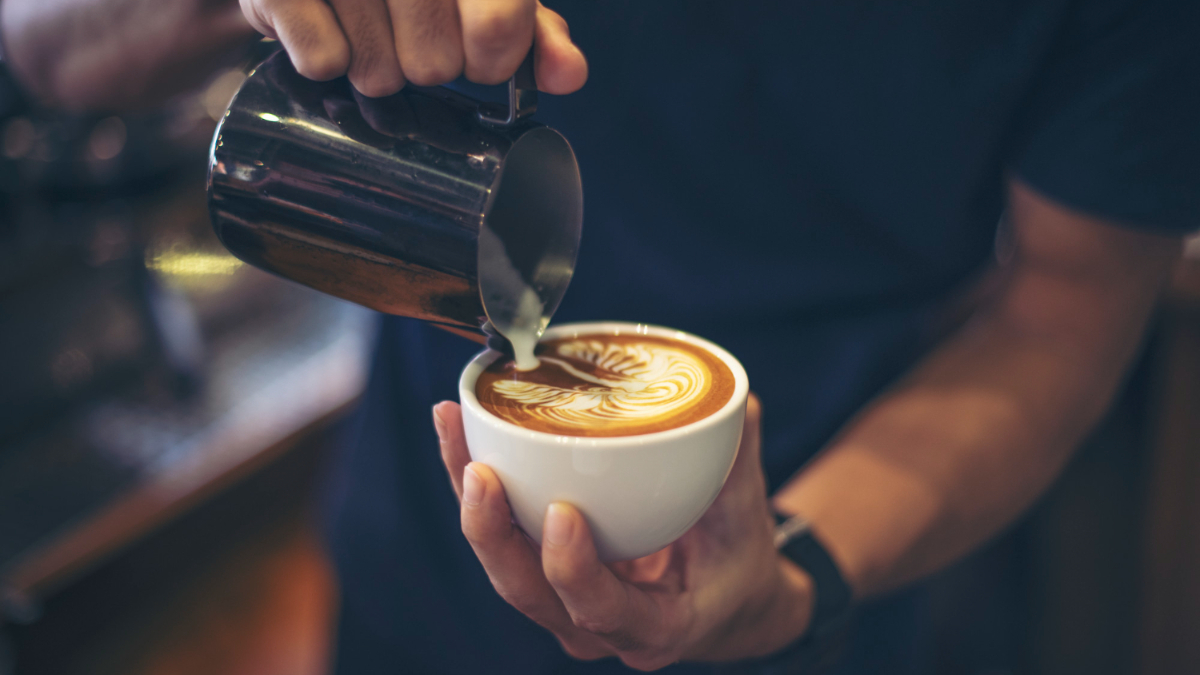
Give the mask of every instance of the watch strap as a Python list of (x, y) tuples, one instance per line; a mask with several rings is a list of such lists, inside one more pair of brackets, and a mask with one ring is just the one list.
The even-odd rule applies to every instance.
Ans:
[(785, 556), (802, 568), (813, 580), (815, 599), (813, 613), (806, 634), (818, 640), (829, 630), (838, 628), (850, 612), (853, 599), (853, 591), (845, 580), (832, 557), (812, 532), (811, 525), (801, 516), (788, 517), (777, 515), (776, 548)]
[(830, 555), (813, 534), (810, 524), (804, 518), (776, 516), (775, 546), (777, 550), (805, 570), (813, 580), (814, 592), (814, 609), (808, 627), (802, 635), (784, 648), (766, 657), (719, 665), (715, 671), (721, 675), (818, 675), (831, 671), (836, 665), (843, 651), (849, 632), (853, 606), (853, 594)]

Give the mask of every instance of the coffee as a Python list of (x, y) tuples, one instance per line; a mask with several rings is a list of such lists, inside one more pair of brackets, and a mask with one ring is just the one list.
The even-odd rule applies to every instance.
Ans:
[(535, 350), (541, 365), (533, 370), (519, 370), (511, 359), (503, 358), (491, 364), (477, 379), (474, 392), (481, 405), (491, 414), (525, 428), (559, 435), (599, 437), (639, 435), (672, 429), (704, 419), (721, 409), (731, 398), (736, 384), (732, 371), (721, 359), (700, 347), (681, 340), (636, 334), (600, 334), (545, 340)]

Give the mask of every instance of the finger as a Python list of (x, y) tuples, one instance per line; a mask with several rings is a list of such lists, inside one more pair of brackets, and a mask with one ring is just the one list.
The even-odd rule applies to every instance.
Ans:
[(395, 50), (399, 58), (400, 65), (407, 80), (417, 85), (428, 86), (443, 84), (456, 78), (462, 72), (464, 61), (462, 37), (456, 0), (388, 0), (395, 41)]
[(350, 60), (347, 75), (352, 85), (362, 94), (369, 97), (380, 97), (394, 94), (404, 86), (404, 78), (396, 54), (388, 8), (383, 0), (330, 0), (350, 46)]
[(575, 625), (604, 639), (617, 650), (624, 652), (641, 650), (670, 633), (663, 624), (663, 614), (658, 604), (641, 589), (621, 581), (599, 560), (589, 526), (579, 511), (567, 503), (553, 503), (547, 511), (543, 535), (542, 564), (546, 578), (557, 593)]
[(673, 547), (669, 546), (647, 556), (631, 560), (608, 564), (608, 566), (621, 581), (640, 583), (661, 583), (664, 577), (671, 566), (673, 555)]
[(459, 13), (463, 37), (464, 71), (468, 79), (483, 84), (499, 84), (510, 78), (524, 59), (531, 47), (534, 35), (536, 0), (458, 0)]
[(457, 497), (461, 500), (463, 492), (463, 472), (470, 460), (469, 450), (466, 443), (462, 420), (461, 408), (456, 402), (444, 401), (434, 405), (432, 412), (434, 424), (439, 440), (441, 455)]
[(345, 74), (350, 62), (350, 48), (331, 7), (320, 0), (241, 0), (244, 13), (254, 26), (268, 36), (277, 38), (286, 50), (297, 72), (311, 80), (325, 81)]
[[(510, 604), (540, 625), (554, 633), (571, 653), (594, 653), (604, 645), (575, 627), (561, 601), (545, 578), (537, 552), (514, 524), (500, 481), (488, 466), (473, 462), (465, 468), (463, 480), (462, 525), (463, 531), (498, 593)], [(580, 656), (580, 658), (596, 658), (596, 656)]]
[(535, 61), (535, 74), (539, 90), (556, 95), (569, 94), (581, 88), (587, 80), (588, 66), (586, 59), (580, 49), (571, 41), (566, 21), (557, 13), (545, 7), (539, 2), (537, 6), (536, 18)]

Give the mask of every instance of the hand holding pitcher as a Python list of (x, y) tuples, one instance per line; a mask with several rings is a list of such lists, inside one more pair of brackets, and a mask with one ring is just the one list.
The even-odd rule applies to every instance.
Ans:
[(571, 42), (565, 20), (535, 0), (289, 0), (239, 0), (245, 16), (255, 29), (282, 42), (298, 72), (309, 78), (322, 81), (345, 75), (360, 93), (370, 97), (390, 96), (409, 82), (424, 86), (443, 84), (463, 74), (473, 82), (497, 85), (512, 76), (535, 41), (536, 78), (542, 90), (554, 94), (567, 94), (581, 88), (587, 77), (587, 64), (580, 50)]

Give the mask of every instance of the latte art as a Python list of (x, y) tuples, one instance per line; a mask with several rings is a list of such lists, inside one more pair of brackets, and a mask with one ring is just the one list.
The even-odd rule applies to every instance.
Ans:
[(489, 412), (526, 428), (575, 436), (618, 436), (648, 433), (677, 427), (702, 419), (723, 407), (732, 396), (733, 376), (728, 367), (717, 357), (684, 341), (644, 336), (609, 336), (605, 335), (548, 341), (539, 346), (540, 365), (536, 370), (518, 371), (509, 360), (495, 363), (482, 374), (476, 385), (476, 397)]
[(574, 341), (558, 346), (557, 355), (592, 364), (604, 377), (592, 375), (575, 368), (569, 360), (547, 356), (540, 357), (543, 362), (554, 364), (581, 380), (595, 386), (574, 388), (512, 380), (497, 381), (493, 386), (500, 395), (525, 407), (530, 414), (548, 421), (577, 426), (598, 426), (613, 422), (661, 417), (693, 404), (701, 394), (706, 380), (705, 369), (699, 359), (684, 351), (664, 345), (635, 344), (621, 345), (593, 340)]

